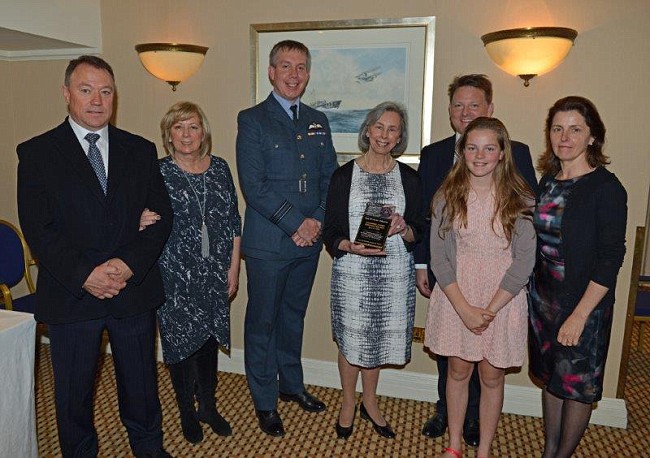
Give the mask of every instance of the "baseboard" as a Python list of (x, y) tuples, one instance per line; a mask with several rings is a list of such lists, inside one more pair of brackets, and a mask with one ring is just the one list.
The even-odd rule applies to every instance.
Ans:
[[(386, 369), (381, 372), (378, 388), (378, 394), (392, 397), (408, 399), (433, 403), (438, 400), (437, 389), (437, 375), (430, 375), (412, 372), (404, 370)], [(534, 387), (526, 387), (506, 384), (505, 388), (503, 413), (507, 413), (537, 417), (542, 417), (541, 400), (541, 389)], [(603, 398), (593, 412), (590, 423), (594, 424), (626, 429), (627, 425), (627, 410), (625, 400), (612, 398)], [(340, 389), (341, 387), (336, 363), (310, 359), (303, 359), (304, 378), (306, 384)], [(223, 354), (219, 354), (219, 370), (233, 373), (244, 374), (244, 368), (243, 349), (233, 349), (229, 357)], [(360, 380), (356, 390), (361, 391)]]
[[(438, 400), (437, 385), (438, 376), (412, 372), (406, 370), (384, 369), (381, 374), (378, 387), (378, 394), (398, 398), (408, 399), (433, 403)], [(542, 417), (541, 400), (541, 389), (534, 387), (527, 387), (505, 384), (503, 413), (507, 413), (537, 417)], [(627, 429), (627, 409), (625, 400), (616, 398), (603, 398), (598, 403), (591, 416), (590, 423), (600, 425)], [(337, 363), (305, 358), (303, 362), (305, 384), (341, 389)], [(219, 370), (231, 373), (244, 374), (244, 352), (240, 349), (232, 349), (229, 356), (222, 353), (219, 356)], [(157, 351), (157, 361), (162, 361), (162, 350), (158, 340)], [(42, 337), (42, 343), (49, 343), (49, 339)], [(357, 391), (361, 391), (361, 381), (357, 385)], [(110, 344), (105, 351), (110, 352)]]

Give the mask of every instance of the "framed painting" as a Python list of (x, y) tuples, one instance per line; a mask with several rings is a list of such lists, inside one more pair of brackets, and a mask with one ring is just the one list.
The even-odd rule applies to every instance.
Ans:
[(406, 151), (398, 160), (409, 163), (418, 163), (421, 148), (430, 143), (433, 83), (435, 16), (391, 19), (370, 19), (251, 24), (251, 88), (253, 103), (258, 103), (265, 99), (273, 88), (268, 79), (269, 53), (275, 43), (288, 39), (302, 42), (310, 49), (312, 60), (309, 83), (301, 99), (305, 103), (324, 112), (330, 123), (335, 148), (341, 163), (359, 155), (356, 137), (367, 112), (381, 102), (389, 100), (402, 103), (408, 111), (409, 144)]

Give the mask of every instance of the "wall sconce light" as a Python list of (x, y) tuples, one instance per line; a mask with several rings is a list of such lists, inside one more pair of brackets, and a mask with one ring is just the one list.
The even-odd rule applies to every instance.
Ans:
[(568, 28), (556, 27), (533, 27), (504, 30), (486, 34), (481, 37), (488, 54), (495, 64), (509, 74), (518, 76), (524, 80), (524, 86), (529, 87), (529, 80), (538, 75), (549, 72), (560, 64), (568, 54), (577, 36), (577, 31)]
[(176, 92), (176, 87), (180, 82), (184, 81), (195, 73), (201, 65), (209, 48), (197, 45), (168, 43), (149, 43), (136, 45), (135, 48), (138, 53), (140, 60), (147, 71), (157, 78), (167, 82), (172, 86), (172, 90)]

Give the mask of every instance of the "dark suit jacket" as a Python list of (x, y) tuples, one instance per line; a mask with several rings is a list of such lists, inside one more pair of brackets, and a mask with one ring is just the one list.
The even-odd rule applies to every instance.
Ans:
[[(49, 324), (68, 323), (110, 316), (118, 318), (132, 316), (157, 307), (164, 299), (163, 285), (156, 261), (171, 230), (172, 212), (168, 194), (159, 169), (155, 145), (147, 140), (109, 125), (109, 165), (108, 188), (105, 196), (82, 147), (67, 120), (52, 130), (18, 145), (18, 208), (21, 226), (32, 252), (39, 261), (35, 319)], [(135, 273), (126, 286), (115, 298), (99, 300), (81, 287), (95, 267), (113, 257), (121, 258)], [(140, 215), (145, 207), (161, 214), (161, 220), (144, 231), (139, 231)]]
[[(453, 158), (455, 153), (456, 137), (453, 135), (447, 138), (424, 147), (421, 152), (418, 171), (423, 184), (424, 194), (422, 202), (426, 207), (424, 211), (426, 215), (431, 215), (430, 206), (433, 196), (440, 186), (453, 164)], [(528, 145), (515, 141), (511, 141), (514, 162), (518, 170), (536, 195), (537, 192), (537, 181)], [(429, 244), (430, 230), (430, 224), (427, 228), (422, 240), (415, 249), (415, 264), (430, 264), (430, 248)]]
[[(311, 217), (323, 222), (328, 188), (331, 175), (338, 166), (328, 121), (323, 113), (301, 103), (299, 110), (299, 121), (295, 125), (271, 93), (266, 100), (255, 106), (239, 113), (236, 152), (239, 181), (246, 203), (245, 217), (242, 238), (242, 250), (245, 255), (260, 259), (274, 260), (299, 258), (309, 256), (320, 251), (323, 245), (320, 241), (309, 247), (297, 247), (291, 237), (306, 217)], [(300, 193), (299, 182), (304, 175), (307, 181), (306, 192)]]

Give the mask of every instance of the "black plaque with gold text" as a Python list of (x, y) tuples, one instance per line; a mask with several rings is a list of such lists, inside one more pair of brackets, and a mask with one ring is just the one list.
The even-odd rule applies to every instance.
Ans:
[(371, 202), (366, 204), (366, 209), (363, 216), (355, 239), (355, 243), (362, 244), (368, 248), (374, 248), (383, 249), (387, 238), (391, 223), (391, 216), (395, 210), (395, 206), (391, 205), (379, 204)]

